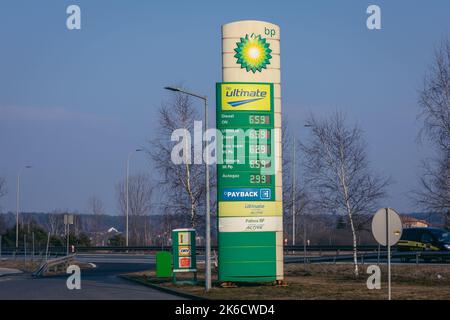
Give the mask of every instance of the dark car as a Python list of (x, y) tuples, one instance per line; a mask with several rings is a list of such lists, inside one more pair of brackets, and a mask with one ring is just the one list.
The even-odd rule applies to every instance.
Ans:
[(427, 250), (438, 251), (450, 250), (450, 233), (446, 230), (435, 228), (408, 228), (403, 230), (402, 236), (397, 245), (398, 251), (423, 251)]

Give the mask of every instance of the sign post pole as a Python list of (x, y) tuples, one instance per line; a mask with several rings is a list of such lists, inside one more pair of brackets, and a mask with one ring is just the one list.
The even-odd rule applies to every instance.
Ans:
[(48, 259), (49, 246), (50, 238), (50, 232), (48, 232), (47, 242), (46, 249), (46, 254), (45, 258), (46, 256), (45, 260), (47, 263)]
[[(193, 273), (194, 277), (190, 283), (197, 283), (196, 251), (196, 229), (185, 228), (183, 229), (176, 229), (172, 230), (172, 243), (173, 273), (173, 277), (172, 279), (173, 283), (177, 283), (176, 277), (176, 273), (191, 272)], [(206, 280), (206, 274), (205, 276), (205, 282)], [(206, 267), (206, 260), (205, 265)]]
[[(205, 269), (206, 267), (205, 276), (205, 289), (207, 293), (211, 288), (211, 242), (210, 219), (210, 206), (209, 173), (209, 156), (206, 152), (205, 167), (205, 173), (206, 195), (206, 226), (205, 261)], [(208, 129), (208, 107), (207, 100), (205, 97), (204, 102), (204, 110), (205, 114), (204, 127), (205, 136)], [(207, 143), (205, 139), (205, 149), (206, 151)]]
[(387, 258), (388, 280), (388, 300), (391, 300), (391, 246), (396, 244), (400, 240), (402, 232), (402, 223), (399, 216), (393, 209), (389, 208), (382, 208), (375, 214), (372, 220), (372, 232), (375, 239), (379, 244), (387, 247)]
[(64, 215), (64, 220), (66, 236), (66, 243), (67, 241), (66, 248), (66, 254), (68, 257), (69, 253), (69, 243), (70, 229), (70, 225), (73, 224), (73, 215), (71, 214), (68, 214)]
[(388, 208), (385, 208), (386, 216), (386, 234), (387, 254), (388, 274), (388, 300), (391, 300), (391, 250), (390, 241), (389, 222), (389, 217)]

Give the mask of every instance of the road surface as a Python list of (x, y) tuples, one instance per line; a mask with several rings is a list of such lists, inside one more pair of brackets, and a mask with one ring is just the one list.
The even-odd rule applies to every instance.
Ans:
[(46, 300), (50, 299), (61, 300), (96, 300), (153, 300), (182, 299), (179, 297), (161, 292), (155, 289), (120, 278), (118, 274), (148, 270), (154, 267), (154, 258), (149, 256), (138, 256), (126, 257), (126, 255), (95, 255), (95, 258), (88, 255), (80, 255), (79, 260), (83, 262), (88, 262), (96, 264), (96, 268), (81, 271), (81, 290), (68, 290), (66, 284), (67, 276), (58, 276), (42, 278), (34, 278), (28, 274), (6, 276), (0, 277), (0, 300), (22, 299), (33, 300)]
[[(0, 300), (13, 299), (50, 299), (65, 300), (78, 299), (82, 300), (103, 299), (112, 299), (125, 300), (129, 299), (140, 300), (181, 299), (181, 298), (120, 278), (120, 274), (155, 269), (155, 256), (150, 254), (121, 253), (123, 254), (77, 254), (77, 260), (86, 263), (92, 263), (97, 267), (81, 271), (81, 290), (68, 290), (66, 285), (67, 275), (42, 278), (33, 278), (30, 274), (8, 275), (0, 277)], [(285, 255), (285, 263), (303, 263), (303, 257), (297, 255), (293, 256)], [(204, 256), (198, 255), (198, 263), (204, 263)], [(365, 263), (376, 263), (376, 259), (365, 259)], [(401, 264), (400, 259), (393, 259), (393, 264)], [(351, 263), (351, 261), (343, 261), (337, 263)], [(385, 263), (385, 259), (380, 259), (381, 263)], [(436, 262), (430, 264), (439, 266)]]

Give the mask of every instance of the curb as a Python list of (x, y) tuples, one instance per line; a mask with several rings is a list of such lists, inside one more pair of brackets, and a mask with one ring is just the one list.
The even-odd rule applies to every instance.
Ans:
[(210, 300), (210, 299), (183, 292), (173, 289), (171, 289), (154, 284), (142, 281), (138, 279), (125, 275), (119, 275), (120, 278), (133, 282), (155, 289), (160, 291), (178, 296), (184, 298), (194, 300)]
[(11, 273), (9, 274), (0, 274), (0, 278), (10, 276), (15, 276), (24, 274), (22, 273)]
[[(68, 274), (64, 271), (62, 271), (55, 273), (49, 273), (51, 274), (45, 273), (39, 274), (38, 272), (42, 267), (42, 265), (32, 272), (28, 272), (35, 278), (59, 278), (68, 276), (66, 275)], [(81, 271), (86, 270), (94, 269), (98, 267), (95, 264), (91, 263), (86, 263), (92, 266), (89, 268), (85, 268), (78, 265), (80, 267)]]

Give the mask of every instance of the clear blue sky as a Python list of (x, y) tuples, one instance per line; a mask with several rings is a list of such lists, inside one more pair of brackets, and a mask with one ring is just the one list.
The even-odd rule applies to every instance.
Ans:
[[(20, 166), (30, 164), (35, 168), (24, 173), (22, 183), (22, 209), (26, 211), (47, 211), (56, 208), (84, 211), (89, 195), (96, 194), (102, 198), (109, 213), (117, 213), (114, 185), (123, 177), (127, 152), (144, 143), (154, 132), (158, 107), (169, 95), (161, 89), (164, 85), (182, 83), (185, 87), (214, 97), (214, 83), (221, 80), (221, 24), (237, 20), (250, 19), (269, 21), (281, 25), (282, 52), (283, 111), (294, 125), (302, 122), (309, 111), (323, 116), (336, 109), (346, 110), (349, 120), (358, 122), (364, 130), (372, 166), (381, 172), (392, 176), (396, 183), (390, 187), (390, 197), (386, 204), (401, 211), (415, 210), (406, 195), (416, 185), (420, 161), (428, 152), (427, 146), (417, 146), (416, 139), (420, 124), (415, 120), (418, 112), (417, 93), (421, 86), (424, 73), (432, 60), (434, 46), (450, 33), (450, 0), (418, 1), (261, 1), (114, 1), (110, 0), (80, 1), (45, 0), (37, 1), (0, 0), (0, 175), (6, 175), (10, 191), (0, 204), (6, 210), (15, 210), (15, 177)], [(82, 9), (82, 31), (66, 30), (66, 6), (77, 3)], [(382, 31), (369, 31), (366, 27), (366, 9), (369, 4), (379, 4), (382, 11)], [(149, 163), (141, 153), (132, 160), (132, 172), (152, 171)], [(304, 136), (308, 133), (303, 129), (296, 134)]]

